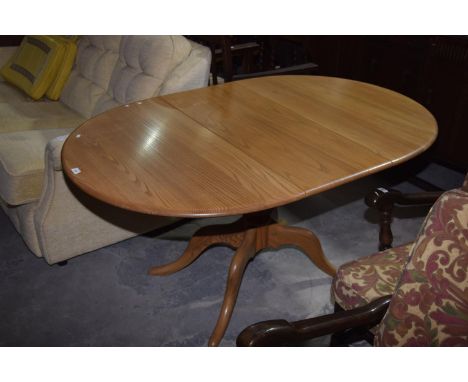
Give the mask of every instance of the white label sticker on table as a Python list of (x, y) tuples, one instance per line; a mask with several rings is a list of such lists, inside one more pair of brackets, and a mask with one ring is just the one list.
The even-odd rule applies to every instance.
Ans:
[(77, 174), (81, 173), (81, 172), (80, 168), (72, 168), (71, 170), (73, 174), (77, 175)]

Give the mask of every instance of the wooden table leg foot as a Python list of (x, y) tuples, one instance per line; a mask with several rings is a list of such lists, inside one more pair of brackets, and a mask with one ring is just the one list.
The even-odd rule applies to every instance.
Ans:
[(224, 298), (220, 313), (215, 327), (208, 343), (209, 346), (218, 346), (224, 335), (232, 315), (233, 310), (236, 302), (238, 293), (244, 272), (249, 260), (256, 255), (256, 229), (249, 229), (246, 233), (242, 243), (234, 255), (230, 265), (226, 287)]
[(276, 224), (268, 226), (268, 246), (272, 248), (276, 248), (289, 245), (294, 246), (306, 254), (309, 259), (320, 269), (324, 272), (333, 277), (336, 275), (336, 269), (327, 259), (324, 254), (319, 240), (313, 232), (307, 229), (299, 227), (293, 227)]
[(243, 239), (245, 227), (242, 219), (237, 220), (239, 221), (224, 225), (215, 225), (200, 228), (193, 236), (190, 240), (187, 247), (181, 257), (175, 261), (165, 265), (151, 267), (148, 272), (151, 275), (155, 276), (168, 275), (181, 270), (189, 265), (197, 259), (208, 248), (215, 245), (225, 245), (235, 249), (239, 247)]

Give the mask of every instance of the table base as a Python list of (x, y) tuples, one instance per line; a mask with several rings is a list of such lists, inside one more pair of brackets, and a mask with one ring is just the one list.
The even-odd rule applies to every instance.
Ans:
[(283, 246), (294, 246), (304, 252), (313, 263), (324, 272), (333, 277), (336, 273), (334, 266), (329, 263), (322, 250), (320, 242), (314, 233), (304, 228), (281, 225), (272, 217), (272, 210), (243, 215), (238, 221), (229, 224), (208, 226), (200, 229), (194, 234), (182, 256), (174, 262), (165, 265), (150, 268), (149, 274), (156, 276), (172, 274), (184, 268), (193, 262), (208, 248), (217, 245), (222, 245), (230, 247), (236, 250), (230, 265), (224, 299), (218, 320), (208, 343), (209, 346), (217, 346), (223, 337), (231, 318), (245, 269), (249, 261), (260, 251), (264, 249), (276, 249)]

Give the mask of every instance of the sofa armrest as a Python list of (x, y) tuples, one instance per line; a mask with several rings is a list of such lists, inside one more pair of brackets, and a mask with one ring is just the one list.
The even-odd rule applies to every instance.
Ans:
[(200, 88), (208, 86), (211, 61), (211, 53), (210, 49), (194, 42), (190, 41), (192, 49), (186, 60), (176, 67), (168, 77), (162, 86), (159, 95), (163, 95)]
[(381, 187), (374, 190), (367, 195), (365, 199), (366, 205), (377, 210), (379, 214), (379, 225), (380, 229), (379, 234), (379, 250), (381, 251), (392, 247), (393, 237), (391, 229), (391, 224), (393, 216), (393, 210), (396, 205), (406, 206), (425, 205), (431, 205), (442, 195), (443, 191), (412, 193), (408, 193), (406, 194), (396, 190)]
[(61, 153), (63, 145), (69, 134), (65, 134), (67, 135), (62, 135), (54, 138), (47, 143), (45, 154), (46, 156), (46, 166), (52, 164), (54, 171), (62, 171)]

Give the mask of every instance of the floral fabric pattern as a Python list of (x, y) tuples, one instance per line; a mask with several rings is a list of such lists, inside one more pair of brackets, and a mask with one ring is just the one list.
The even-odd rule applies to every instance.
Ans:
[(468, 192), (468, 172), (464, 180), (464, 182), (462, 186), (462, 190), (466, 192)]
[(376, 346), (468, 346), (468, 192), (459, 189), (444, 193), (433, 206), (414, 245), (411, 257), (402, 275), (386, 314), (378, 328), (374, 341)]
[(332, 286), (332, 291), (334, 299), (343, 309), (348, 310), (363, 306), (382, 296), (393, 294), (395, 290), (404, 268), (409, 258), (413, 243), (393, 248), (365, 257), (352, 261), (341, 266), (338, 270)]

